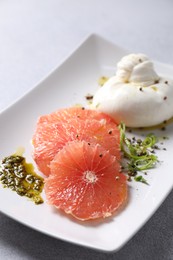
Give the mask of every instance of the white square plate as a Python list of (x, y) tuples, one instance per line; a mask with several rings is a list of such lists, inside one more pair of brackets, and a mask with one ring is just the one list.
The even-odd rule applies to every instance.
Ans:
[[(60, 239), (96, 249), (107, 251), (117, 250), (125, 244), (146, 222), (161, 204), (171, 190), (173, 185), (173, 160), (171, 159), (173, 152), (173, 142), (172, 125), (170, 125), (164, 133), (158, 131), (158, 135), (165, 135), (169, 136), (169, 140), (164, 141), (164, 146), (168, 151), (159, 150), (158, 154), (159, 158), (162, 162), (156, 169), (151, 170), (147, 178), (149, 186), (139, 183), (133, 182), (129, 184), (129, 202), (125, 209), (117, 215), (100, 223), (92, 222), (82, 223), (61, 214), (45, 203), (37, 206), (33, 203), (25, 198), (19, 196), (10, 190), (6, 189), (0, 187), (0, 208), (1, 212), (22, 223), (41, 232)], [(35, 88), (9, 108), (4, 111), (0, 114), (0, 130), (1, 158), (13, 154), (20, 145), (25, 148), (25, 156), (28, 162), (33, 162), (31, 154), (32, 147), (30, 141), (33, 134), (37, 119), (41, 115), (51, 112), (59, 108), (68, 107), (79, 103), (85, 105), (85, 96), (89, 93), (94, 93), (97, 88), (97, 81), (100, 76), (110, 76), (114, 74), (116, 65), (120, 58), (129, 52), (119, 47), (96, 35), (92, 35), (86, 39), (68, 59)], [(155, 63), (156, 70), (160, 73), (169, 76), (173, 75), (173, 67), (159, 63)]]

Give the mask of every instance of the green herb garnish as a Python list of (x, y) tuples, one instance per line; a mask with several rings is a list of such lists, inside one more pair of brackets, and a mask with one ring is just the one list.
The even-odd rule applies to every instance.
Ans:
[(135, 177), (134, 176), (134, 180), (138, 182), (141, 182), (148, 185), (148, 183), (145, 179), (145, 178), (142, 177), (144, 176), (140, 175)]
[(157, 140), (156, 136), (153, 134), (148, 134), (145, 138), (144, 140), (138, 139), (137, 140), (134, 136), (132, 139), (127, 138), (125, 132), (126, 131), (125, 124), (121, 123), (119, 126), (120, 132), (120, 147), (126, 160), (126, 165), (122, 167), (126, 169), (129, 176), (133, 176), (135, 181), (139, 181), (143, 183), (148, 184), (146, 180), (141, 176), (138, 176), (138, 171), (145, 171), (154, 167), (155, 167), (157, 160), (158, 162), (158, 157), (154, 154), (154, 150), (156, 146)]

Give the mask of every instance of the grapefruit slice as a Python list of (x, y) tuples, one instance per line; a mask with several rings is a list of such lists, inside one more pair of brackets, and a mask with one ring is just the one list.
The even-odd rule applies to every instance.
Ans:
[(50, 173), (50, 163), (54, 158), (54, 157), (63, 147), (66, 143), (72, 141), (77, 140), (79, 141), (84, 140), (90, 143), (97, 143), (101, 145), (119, 160), (121, 156), (120, 155), (120, 135), (119, 130), (116, 124), (112, 122), (106, 123), (106, 121), (92, 119), (90, 120), (80, 120), (75, 118), (73, 119), (68, 119), (68, 121), (61, 121), (49, 123), (44, 122), (44, 124), (38, 122), (36, 131), (33, 137), (32, 141), (34, 148), (33, 157), (38, 167), (41, 172), (48, 176)]
[(81, 220), (85, 220), (108, 217), (122, 205), (126, 201), (127, 195), (127, 187), (126, 178), (123, 174), (119, 172), (120, 168), (119, 164), (116, 158), (98, 144), (94, 145), (88, 143), (84, 141), (74, 141), (67, 144), (55, 157), (50, 165), (51, 173), (45, 181), (45, 191), (48, 203), (55, 206), (72, 215), (76, 218)]
[(50, 114), (44, 115), (40, 117), (38, 123), (41, 124), (59, 122), (57, 121), (63, 122), (61, 121), (66, 122), (70, 119), (78, 119), (85, 120), (87, 119), (104, 120), (107, 122), (115, 122), (114, 119), (109, 116), (108, 115), (101, 112), (95, 111), (97, 110), (86, 109), (83, 107), (71, 107), (69, 108), (61, 109), (54, 112)]

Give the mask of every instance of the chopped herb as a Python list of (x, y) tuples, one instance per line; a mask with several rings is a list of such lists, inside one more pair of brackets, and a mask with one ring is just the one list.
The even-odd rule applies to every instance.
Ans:
[(165, 140), (169, 140), (169, 137), (165, 136), (163, 136), (164, 141)]
[(132, 139), (127, 138), (125, 134), (125, 126), (122, 122), (119, 126), (120, 132), (120, 147), (125, 159), (125, 165), (123, 166), (127, 172), (128, 176), (132, 177), (136, 180), (140, 179), (141, 182), (145, 183), (144, 179), (138, 176), (138, 172), (141, 171), (145, 171), (154, 167), (155, 167), (156, 164), (158, 160), (158, 157), (154, 154), (154, 149), (159, 149), (156, 143), (158, 141), (155, 135), (153, 134), (148, 134), (145, 138), (144, 140), (134, 138), (133, 136)]
[(150, 87), (155, 91), (157, 91), (159, 89), (155, 86)]
[(100, 105), (100, 103), (97, 103), (96, 106), (97, 109)]
[(134, 176), (134, 180), (138, 182), (141, 182), (148, 185), (148, 183), (145, 178), (144, 179), (142, 175), (140, 175), (135, 177)]

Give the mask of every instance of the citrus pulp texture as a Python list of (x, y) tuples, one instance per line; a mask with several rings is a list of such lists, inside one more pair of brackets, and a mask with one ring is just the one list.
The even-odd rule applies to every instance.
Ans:
[(68, 122), (69, 119), (79, 119), (84, 120), (88, 119), (103, 120), (101, 121), (105, 120), (107, 123), (111, 121), (112, 122), (116, 122), (111, 117), (106, 114), (99, 112), (95, 110), (90, 109), (86, 109), (83, 107), (68, 107), (70, 108), (60, 109), (50, 114), (44, 115), (39, 118), (38, 124), (44, 124), (55, 122), (59, 122), (57, 121), (64, 122)]
[(32, 141), (34, 148), (33, 157), (40, 171), (47, 176), (50, 174), (50, 163), (54, 158), (57, 153), (63, 148), (66, 143), (71, 141), (78, 140), (84, 140), (90, 143), (97, 143), (101, 145), (119, 160), (120, 160), (120, 136), (119, 131), (117, 126), (110, 117), (102, 113), (97, 112), (93, 110), (89, 110), (75, 107), (58, 111), (48, 115), (40, 117), (38, 121), (35, 133)]
[(109, 151), (106, 151), (100, 144), (91, 144), (85, 141), (73, 141), (68, 143), (59, 151), (50, 164), (51, 174), (45, 181), (45, 191), (48, 202), (52, 205), (63, 210), (67, 213), (72, 214), (76, 219), (84, 220), (100, 218), (109, 216), (125, 202), (127, 197), (127, 189), (126, 178), (123, 174), (119, 172), (120, 168), (119, 164), (115, 156), (111, 155)]

